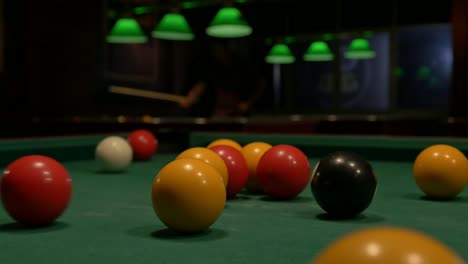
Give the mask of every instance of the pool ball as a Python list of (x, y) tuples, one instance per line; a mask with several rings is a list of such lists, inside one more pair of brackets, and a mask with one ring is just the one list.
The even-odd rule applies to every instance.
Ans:
[(459, 193), (463, 191), (468, 181), (468, 163), (464, 154), (459, 150), (452, 146), (441, 144), (437, 144), (429, 147), (421, 151), (417, 156), (414, 162), (413, 169), (413, 173), (415, 181), (420, 190), (426, 194), (428, 198), (439, 199), (451, 199), (456, 197)]
[(257, 166), (260, 159), (266, 151), (273, 146), (269, 144), (264, 142), (251, 142), (243, 147), (241, 151), (245, 159), (246, 159), (249, 171), (249, 175), (248, 180), (246, 184), (246, 190), (251, 193), (256, 194), (263, 193), (263, 190), (258, 180), (257, 175)]
[(218, 139), (211, 142), (207, 147), (208, 148), (213, 147), (211, 146), (224, 145), (230, 146), (240, 151), (242, 150), (242, 146), (238, 143), (235, 141), (230, 139), (222, 138), (223, 139)]
[(375, 194), (377, 186), (377, 179), (370, 163), (356, 153), (339, 151), (331, 154), (321, 159), (314, 169), (311, 184), (311, 189), (316, 201), (323, 210), (327, 212), (329, 216), (340, 218), (351, 218), (357, 216), (369, 207)]
[(193, 147), (188, 149), (187, 149), (179, 154), (175, 159), (188, 158), (193, 158), (201, 160), (207, 163), (212, 166), (217, 170), (218, 170), (223, 180), (225, 186), (226, 188), (229, 180), (228, 171), (224, 160), (220, 157), (213, 151), (207, 148), (201, 147)]
[(164, 166), (158, 173), (153, 181), (152, 190), (152, 203), (154, 211), (163, 224), (175, 231), (185, 233), (196, 233), (201, 232), (209, 228), (220, 216), (224, 209), (226, 201), (226, 190), (221, 176), (218, 170), (202, 160), (190, 158), (182, 158), (173, 161)]
[(121, 137), (117, 136), (108, 136), (101, 140), (97, 145), (95, 151), (95, 157), (100, 167), (103, 171), (114, 172), (119, 172), (125, 170), (130, 164), (132, 160), (133, 156), (133, 152), (131, 147), (127, 140)]
[(68, 207), (72, 192), (72, 181), (70, 175), (63, 165), (54, 159), (46, 156), (38, 155), (29, 155), (16, 159), (5, 168), (2, 174), (0, 185), (1, 200), (6, 211), (15, 221), (21, 224), (31, 226), (38, 226), (49, 225), (62, 215), (66, 208)]
[(151, 159), (157, 151), (158, 147), (158, 141), (152, 132), (144, 129), (139, 129), (134, 131), (129, 135), (127, 139), (129, 143), (132, 148), (133, 154), (133, 159), (142, 161)]
[(227, 198), (232, 198), (243, 189), (248, 179), (248, 172), (249, 174), (247, 163), (240, 151), (230, 146), (224, 145), (216, 145), (208, 148), (216, 153), (223, 159), (228, 170), (228, 182), (226, 190)]
[(382, 227), (374, 227), (357, 230), (351, 233), (342, 236), (323, 249), (317, 256), (312, 258), (311, 264), (357, 263), (362, 264), (388, 263), (395, 264), (437, 264), (441, 263), (448, 264), (461, 264), (466, 262), (454, 251), (446, 245), (432, 237), (415, 230), (405, 228), (390, 226), (384, 226)]
[(307, 156), (299, 149), (291, 145), (281, 144), (280, 145), (276, 145), (266, 151), (259, 161), (257, 168), (257, 176), (260, 184), (265, 193), (273, 198), (280, 199), (291, 199), (297, 197), (305, 188), (308, 184), (310, 179), (310, 165)]

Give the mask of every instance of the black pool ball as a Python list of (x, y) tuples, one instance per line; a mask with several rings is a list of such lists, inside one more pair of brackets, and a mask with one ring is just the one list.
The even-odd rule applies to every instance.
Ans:
[(360, 214), (370, 206), (377, 188), (377, 179), (369, 162), (359, 155), (351, 152), (345, 152), (341, 151), (330, 154), (319, 161), (312, 174), (311, 188), (314, 198), (319, 205), (330, 217), (339, 218), (353, 218)]

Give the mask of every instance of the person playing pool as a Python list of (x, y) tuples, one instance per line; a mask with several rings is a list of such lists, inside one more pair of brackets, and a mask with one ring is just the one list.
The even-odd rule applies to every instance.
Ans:
[(205, 67), (198, 67), (195, 83), (186, 95), (185, 100), (181, 101), (179, 105), (185, 109), (190, 109), (193, 115), (202, 116), (220, 117), (231, 116), (245, 116), (250, 113), (253, 105), (261, 94), (263, 89), (264, 83), (255, 73), (251, 66), (253, 64), (237, 55), (223, 42), (215, 42), (212, 47), (211, 52), (211, 58)]

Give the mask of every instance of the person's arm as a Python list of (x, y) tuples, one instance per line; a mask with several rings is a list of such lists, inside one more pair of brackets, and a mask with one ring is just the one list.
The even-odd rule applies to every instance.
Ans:
[(193, 87), (184, 98), (186, 99), (180, 102), (181, 107), (186, 108), (190, 108), (193, 104), (197, 102), (205, 90), (205, 86), (206, 86), (204, 82), (197, 82)]

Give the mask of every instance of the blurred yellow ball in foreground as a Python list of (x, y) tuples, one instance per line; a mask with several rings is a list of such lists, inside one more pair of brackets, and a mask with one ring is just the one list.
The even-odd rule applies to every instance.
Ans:
[(353, 232), (346, 235), (334, 242), (323, 250), (316, 258), (312, 260), (311, 264), (333, 264), (344, 263), (371, 264), (455, 264), (464, 264), (465, 262), (450, 248), (438, 241), (426, 235), (413, 230), (396, 227), (373, 227)]

